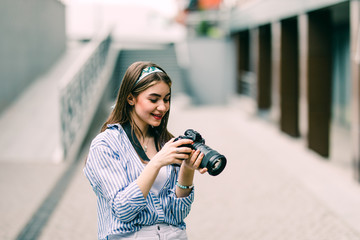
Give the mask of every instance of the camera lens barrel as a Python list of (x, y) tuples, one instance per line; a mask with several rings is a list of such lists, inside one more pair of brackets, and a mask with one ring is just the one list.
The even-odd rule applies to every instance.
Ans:
[(215, 176), (221, 173), (224, 169), (227, 161), (225, 157), (217, 152), (206, 145), (201, 143), (196, 143), (196, 141), (193, 145), (193, 148), (197, 150), (197, 149), (201, 151), (204, 155), (203, 159), (200, 165), (200, 168), (207, 168), (210, 175)]

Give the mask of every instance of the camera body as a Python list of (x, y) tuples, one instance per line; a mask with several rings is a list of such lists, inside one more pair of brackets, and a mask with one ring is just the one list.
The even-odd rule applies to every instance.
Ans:
[(187, 144), (179, 146), (181, 147), (188, 147), (194, 150), (198, 150), (204, 154), (204, 156), (201, 163), (199, 167), (202, 168), (207, 168), (210, 175), (215, 176), (221, 173), (224, 169), (227, 161), (225, 157), (216, 151), (210, 148), (209, 146), (205, 145), (205, 141), (199, 133), (192, 129), (189, 129), (185, 131), (184, 135), (178, 137), (173, 141), (176, 141), (180, 139), (191, 139), (193, 142), (193, 144)]

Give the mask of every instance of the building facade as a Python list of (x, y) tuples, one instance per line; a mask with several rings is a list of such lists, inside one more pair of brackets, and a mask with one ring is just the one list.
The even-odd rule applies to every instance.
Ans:
[(360, 75), (359, 71), (360, 47), (360, 2), (356, 0), (341, 1), (337, 0), (314, 0), (310, 1), (296, 0), (263, 0), (261, 1), (239, 1), (232, 10), (230, 24), (231, 35), (237, 44), (237, 87), (238, 93), (249, 96), (256, 102), (257, 111), (261, 112), (278, 124), (281, 131), (293, 137), (302, 138), (309, 149), (349, 170), (359, 179), (360, 151), (359, 85)]

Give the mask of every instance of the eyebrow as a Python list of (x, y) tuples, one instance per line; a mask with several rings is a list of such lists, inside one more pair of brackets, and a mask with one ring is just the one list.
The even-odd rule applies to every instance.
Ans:
[[(156, 93), (153, 93), (149, 94), (150, 96), (161, 97), (161, 95)], [(170, 95), (171, 94), (169, 93), (164, 96), (166, 97)]]

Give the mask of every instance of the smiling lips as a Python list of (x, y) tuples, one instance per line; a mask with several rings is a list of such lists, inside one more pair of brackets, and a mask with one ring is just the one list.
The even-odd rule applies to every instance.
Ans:
[(157, 120), (161, 120), (163, 116), (162, 114), (152, 114), (153, 117)]

